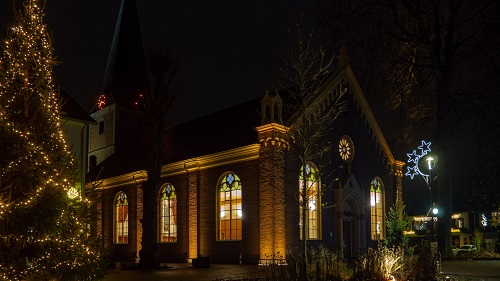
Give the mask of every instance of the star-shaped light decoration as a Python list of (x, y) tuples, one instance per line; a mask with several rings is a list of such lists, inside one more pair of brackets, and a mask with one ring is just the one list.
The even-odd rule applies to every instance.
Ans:
[(414, 162), (413, 163), (417, 164), (420, 157), (420, 155), (416, 154), (416, 150), (412, 150), (414, 151), (411, 153), (407, 153), (407, 155), (409, 158), (408, 163)]
[(419, 148), (422, 152), (422, 155), (421, 156), (427, 155), (430, 151), (431, 153), (431, 147), (430, 149), (431, 142), (426, 143), (425, 140), (422, 140), (422, 145), (420, 146), (418, 146), (418, 150)]
[(404, 174), (407, 176), (411, 176), (410, 177), (412, 180), (416, 174), (417, 176), (419, 173), (416, 168), (416, 166), (407, 166), (408, 171), (406, 171), (408, 172)]
[(422, 152), (419, 155), (415, 149), (412, 153), (407, 153), (408, 158), (408, 163), (413, 163), (413, 165), (409, 164), (407, 167), (407, 173), (404, 174), (412, 179), (415, 177), (413, 176), (420, 174), (428, 184), (430, 178), (428, 174), (424, 174), (423, 172), (419, 170), (418, 163), (419, 165), (419, 160), (430, 152), (431, 152), (431, 147), (430, 149), (431, 142), (427, 142), (424, 140), (422, 140), (422, 144), (417, 148)]

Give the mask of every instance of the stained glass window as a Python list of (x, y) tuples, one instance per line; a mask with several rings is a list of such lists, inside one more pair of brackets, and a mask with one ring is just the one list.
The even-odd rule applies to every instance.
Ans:
[(372, 180), (370, 188), (370, 207), (371, 229), (371, 236), (372, 240), (380, 240), (384, 239), (385, 235), (385, 222), (384, 203), (383, 182), (377, 177)]
[(229, 172), (222, 177), (218, 188), (218, 202), (219, 224), (219, 240), (242, 240), (242, 192), (240, 179), (236, 174)]
[(167, 183), (160, 188), (159, 205), (159, 242), (177, 242), (177, 200), (175, 190), (172, 185)]
[[(305, 183), (306, 193), (305, 191), (307, 203), (306, 204), (307, 208), (306, 213), (306, 239), (311, 240), (315, 240), (320, 239), (320, 185), (319, 174), (317, 169), (312, 163), (308, 163), (301, 169), (300, 173), (299, 188), (299, 192), (301, 200), (300, 209), (300, 239), (302, 239), (303, 220), (302, 219), (302, 199), (304, 196), (303, 191)], [(305, 182), (304, 177), (303, 172), (305, 172)]]
[(126, 194), (123, 192), (119, 192), (116, 197), (115, 202), (115, 243), (128, 243), (128, 204)]

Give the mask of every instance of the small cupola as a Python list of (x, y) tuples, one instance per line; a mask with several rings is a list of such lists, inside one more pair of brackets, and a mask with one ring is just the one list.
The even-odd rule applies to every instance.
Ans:
[(271, 94), (267, 90), (266, 93), (261, 101), (261, 106), (262, 124), (275, 123), (282, 124), (282, 100), (280, 96), (277, 91), (273, 94)]

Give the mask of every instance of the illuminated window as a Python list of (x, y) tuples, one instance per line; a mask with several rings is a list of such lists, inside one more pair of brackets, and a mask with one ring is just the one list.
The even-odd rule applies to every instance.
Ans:
[(170, 184), (164, 184), (160, 190), (159, 203), (160, 208), (159, 209), (159, 242), (177, 242), (177, 200), (175, 191), (174, 187)]
[[(302, 219), (302, 198), (304, 198), (304, 194), (306, 194), (306, 207), (307, 205), (306, 214), (306, 239), (311, 240), (321, 239), (320, 238), (320, 182), (318, 170), (313, 164), (308, 163), (300, 170), (299, 188), (300, 200), (301, 198), (300, 207), (300, 239), (302, 239), (303, 220)], [(304, 172), (306, 180), (304, 182)], [(305, 193), (303, 192), (305, 187)]]
[(380, 240), (384, 239), (385, 235), (385, 223), (384, 200), (383, 182), (377, 177), (372, 180), (370, 190), (370, 206), (371, 228), (371, 236), (372, 240)]
[(127, 198), (124, 192), (119, 192), (115, 199), (115, 243), (128, 243), (128, 205)]
[(218, 203), (219, 225), (219, 235), (218, 233), (219, 240), (242, 240), (242, 197), (241, 182), (239, 178), (236, 174), (230, 172), (223, 175), (218, 186)]

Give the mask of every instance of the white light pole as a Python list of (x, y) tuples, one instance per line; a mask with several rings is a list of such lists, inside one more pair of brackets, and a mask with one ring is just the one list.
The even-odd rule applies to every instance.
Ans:
[(432, 156), (428, 156), (426, 159), (426, 160), (428, 164), (429, 173), (429, 177), (427, 182), (429, 190), (430, 197), (430, 205), (432, 208), (433, 204), (432, 197), (432, 192), (431, 188), (432, 184), (432, 170), (434, 166), (434, 159)]

